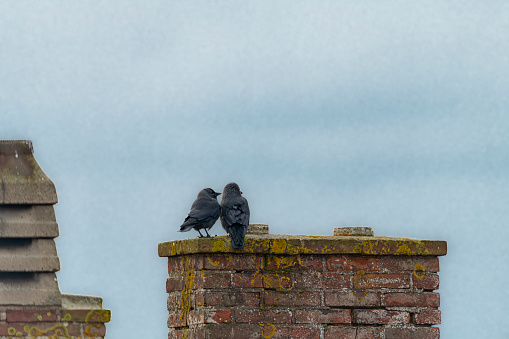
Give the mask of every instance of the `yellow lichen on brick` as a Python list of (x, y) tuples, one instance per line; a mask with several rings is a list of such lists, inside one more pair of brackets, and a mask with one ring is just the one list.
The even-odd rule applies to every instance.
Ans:
[(411, 249), (409, 248), (408, 244), (404, 243), (402, 244), (398, 244), (398, 247), (395, 253), (397, 255), (405, 254), (407, 255), (411, 255), (412, 253)]
[(192, 291), (195, 275), (193, 270), (191, 266), (189, 257), (183, 255), (182, 259), (183, 269), (182, 276), (184, 280), (184, 287), (181, 293), (181, 314), (180, 316), (181, 320), (186, 319), (189, 312), (191, 308), (191, 297)]
[(415, 265), (413, 272), (414, 276), (418, 279), (420, 279), (424, 278), (426, 269), (425, 268), (422, 264), (419, 263)]
[(212, 251), (215, 252), (226, 252), (228, 247), (225, 239), (218, 239), (213, 242), (213, 247)]
[[(266, 339), (274, 337), (274, 336), (276, 333), (276, 327), (272, 324), (268, 323), (264, 324), (265, 323), (260, 323), (261, 331), (261, 336)], [(265, 333), (267, 332), (265, 328), (267, 327), (270, 327), (270, 333)]]
[(286, 251), (287, 245), (287, 241), (284, 239), (273, 239), (270, 250), (272, 252), (270, 253), (279, 254), (284, 254)]

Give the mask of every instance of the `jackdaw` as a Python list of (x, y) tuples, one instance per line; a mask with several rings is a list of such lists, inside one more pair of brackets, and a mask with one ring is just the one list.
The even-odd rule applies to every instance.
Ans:
[(223, 227), (230, 236), (232, 240), (232, 244), (233, 248), (240, 249), (244, 248), (244, 239), (249, 223), (250, 212), (247, 200), (241, 196), (242, 193), (239, 187), (236, 183), (230, 183), (225, 186), (221, 203), (221, 213), (220, 218)]
[(205, 188), (199, 192), (197, 198), (192, 205), (191, 209), (180, 228), (179, 232), (186, 232), (193, 228), (198, 231), (200, 235), (199, 237), (203, 237), (199, 229), (204, 229), (208, 238), (210, 236), (207, 230), (211, 228), (214, 225), (218, 218), (220, 213), (220, 206), (217, 200), (217, 196), (221, 194), (216, 192), (210, 188)]

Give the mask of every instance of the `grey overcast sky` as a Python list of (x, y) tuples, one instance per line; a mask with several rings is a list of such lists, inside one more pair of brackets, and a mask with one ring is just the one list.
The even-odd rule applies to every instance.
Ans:
[[(262, 1), (4, 1), (0, 2), (0, 139), (32, 139), (39, 164), (56, 185), (59, 201), (56, 210), (61, 236), (56, 240), (62, 268), (58, 275), (60, 288), (64, 293), (100, 295), (113, 318), (107, 329), (107, 338), (166, 338), (166, 261), (157, 256), (157, 243), (196, 236), (196, 232), (176, 233), (199, 190), (209, 186), (220, 192), (226, 183), (236, 180), (250, 203), (253, 223), (268, 223), (272, 233), (289, 234), (332, 235), (333, 226), (374, 226), (375, 234), (448, 241), (449, 254), (441, 259), (441, 338), (508, 338), (508, 255), (509, 113), (509, 4), (504, 1)], [(218, 222), (211, 233), (225, 234)]]

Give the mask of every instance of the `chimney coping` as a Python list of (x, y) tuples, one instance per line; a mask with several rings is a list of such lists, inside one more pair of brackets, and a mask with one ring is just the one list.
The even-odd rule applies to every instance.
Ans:
[(43, 171), (40, 167), (33, 155), (32, 142), (25, 140), (0, 140), (0, 205), (27, 204), (43, 204), (52, 205), (58, 202), (55, 185)]
[(219, 236), (208, 238), (196, 238), (159, 243), (158, 248), (159, 257), (169, 257), (182, 255), (212, 253), (262, 254), (281, 255), (312, 254), (347, 254), (370, 255), (396, 255), (419, 256), (442, 256), (447, 254), (447, 241), (442, 241), (376, 236), (323, 236), (288, 235), (276, 235), (272, 234), (260, 236), (246, 236), (244, 249), (232, 249), (230, 237), (226, 236)]

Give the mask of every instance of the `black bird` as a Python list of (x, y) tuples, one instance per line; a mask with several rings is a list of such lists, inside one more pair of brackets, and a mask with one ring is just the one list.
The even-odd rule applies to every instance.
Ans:
[(244, 239), (249, 223), (250, 212), (247, 200), (241, 196), (242, 193), (239, 187), (236, 183), (230, 183), (225, 186), (221, 203), (221, 213), (220, 218), (223, 227), (230, 236), (232, 240), (232, 244), (233, 248), (240, 249), (244, 248)]
[(221, 194), (216, 192), (210, 188), (205, 188), (199, 192), (197, 198), (192, 205), (191, 209), (180, 228), (179, 232), (186, 232), (193, 228), (198, 231), (200, 235), (199, 237), (203, 237), (199, 229), (204, 229), (208, 238), (210, 236), (207, 230), (211, 228), (214, 225), (218, 218), (220, 213), (220, 206), (217, 200), (217, 196)]

